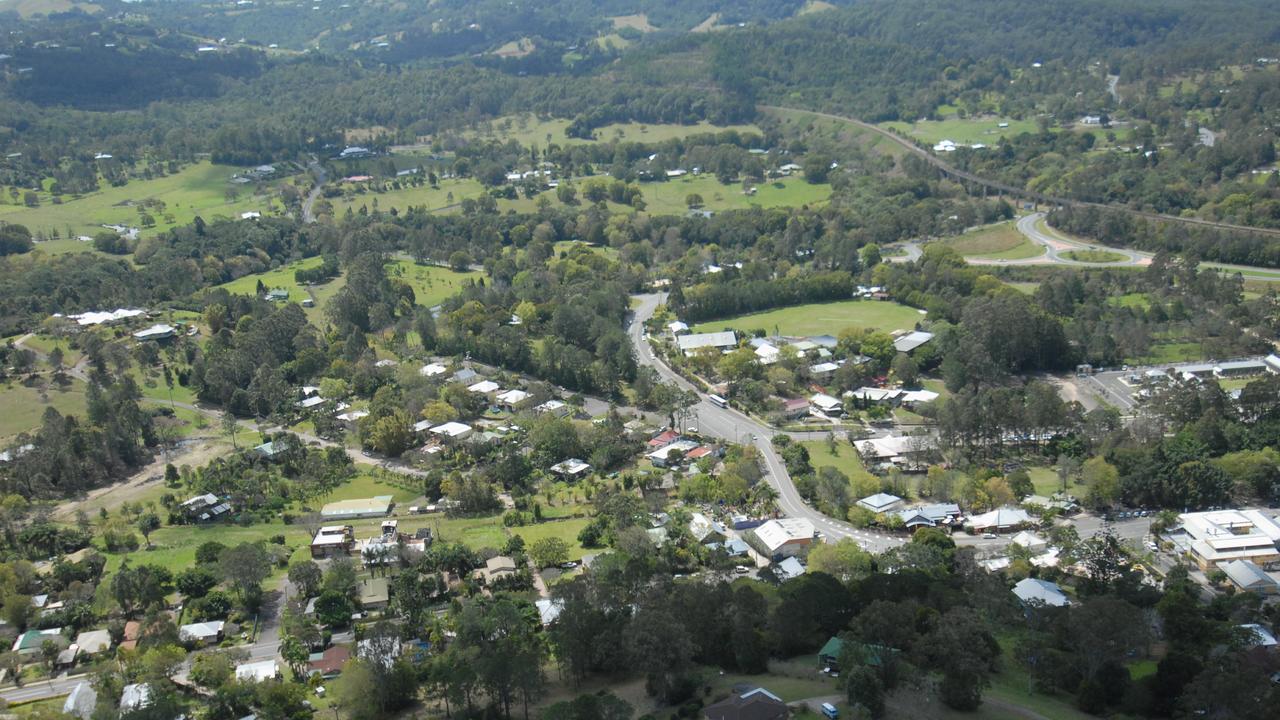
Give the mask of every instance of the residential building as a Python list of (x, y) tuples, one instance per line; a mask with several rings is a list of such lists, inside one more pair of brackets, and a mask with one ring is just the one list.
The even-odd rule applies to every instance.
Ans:
[(240, 664), (235, 667), (235, 676), (237, 681), (244, 682), (264, 682), (279, 679), (281, 675), (280, 667), (275, 659), (258, 661)]
[(1263, 360), (1268, 370), (1272, 373), (1280, 374), (1280, 355), (1274, 354), (1270, 354)]
[(864, 387), (849, 391), (844, 395), (866, 403), (879, 403), (886, 402), (891, 403), (897, 400), (902, 391), (897, 389), (890, 388)]
[(458, 383), (465, 384), (473, 383), (479, 376), (477, 372), (469, 368), (462, 368), (455, 372), (452, 378), (453, 381)]
[(157, 341), (171, 339), (177, 335), (177, 331), (173, 326), (166, 324), (155, 324), (148, 328), (133, 333), (133, 338), (141, 342), (152, 341)]
[(487, 584), (491, 584), (497, 580), (514, 575), (517, 570), (517, 565), (514, 559), (508, 556), (496, 556), (486, 561), (485, 567), (476, 571), (477, 575), (484, 579)]
[(570, 458), (551, 466), (549, 470), (553, 473), (569, 480), (575, 480), (586, 476), (591, 470), (591, 466), (578, 458)]
[(861, 499), (857, 501), (857, 505), (873, 512), (877, 514), (889, 512), (899, 509), (903, 503), (903, 499), (897, 496), (882, 492)]
[(655, 467), (664, 468), (673, 462), (672, 456), (683, 458), (691, 451), (699, 447), (699, 443), (691, 440), (678, 440), (662, 446), (646, 455), (646, 456)]
[(141, 709), (149, 705), (151, 700), (151, 691), (149, 685), (142, 683), (136, 683), (123, 686), (119, 706), (119, 710), (123, 713), (129, 712)]
[(1250, 648), (1259, 648), (1272, 649), (1280, 646), (1280, 643), (1272, 632), (1263, 625), (1253, 623), (1251, 624), (1244, 624), (1237, 626), (1239, 630), (1246, 634), (1246, 642)]
[(1254, 359), (1222, 362), (1215, 366), (1213, 372), (1214, 376), (1221, 378), (1232, 378), (1259, 375), (1267, 372), (1268, 365), (1265, 361)]
[(323, 506), (320, 512), (321, 518), (326, 521), (387, 516), (394, 505), (393, 496), (385, 495), (371, 498), (346, 500), (329, 503)]
[(763, 688), (756, 688), (739, 694), (736, 693), (721, 701), (708, 706), (703, 711), (706, 720), (785, 720), (791, 715), (787, 705), (777, 696)]
[(334, 645), (321, 652), (310, 654), (308, 658), (308, 675), (319, 675), (323, 678), (331, 678), (340, 675), (343, 667), (351, 656), (350, 647), (343, 645)]
[(535, 606), (539, 613), (541, 623), (544, 627), (548, 627), (556, 622), (562, 611), (564, 606), (563, 600), (545, 598), (535, 601)]
[(423, 366), (419, 369), (419, 375), (423, 377), (434, 378), (445, 374), (449, 370), (446, 366), (440, 363), (430, 363)]
[(804, 574), (805, 568), (796, 557), (787, 557), (775, 566), (775, 575), (782, 583), (798, 577)]
[(136, 649), (137, 644), (141, 631), (141, 624), (137, 621), (126, 621), (122, 640), (119, 645), (120, 648), (130, 650)]
[(499, 384), (490, 380), (483, 380), (467, 387), (468, 391), (476, 394), (480, 394), (488, 396), (494, 395), (502, 390)]
[(112, 641), (108, 630), (102, 629), (85, 631), (78, 634), (73, 644), (79, 648), (81, 654), (93, 656), (103, 653), (111, 649)]
[(225, 621), (206, 621), (179, 626), (178, 637), (181, 642), (199, 646), (221, 642), (225, 628)]
[(844, 415), (844, 410), (842, 401), (824, 393), (817, 393), (810, 397), (809, 402), (812, 411), (827, 416), (832, 416), (839, 417)]
[(959, 518), (962, 514), (958, 505), (950, 503), (940, 503), (909, 508), (898, 511), (899, 516), (903, 521), (904, 528), (913, 529), (920, 526), (935, 527), (939, 525), (948, 525)]
[(756, 528), (749, 534), (748, 539), (766, 557), (775, 558), (805, 555), (813, 543), (815, 528), (811, 521), (803, 518), (783, 518), (770, 520)]
[(823, 381), (831, 378), (840, 366), (834, 362), (824, 362), (810, 366), (809, 371), (812, 378), (816, 380)]
[(809, 408), (809, 401), (803, 398), (790, 398), (782, 400), (782, 413), (785, 418), (790, 419), (798, 419), (808, 414)]
[[(253, 452), (262, 458), (271, 461), (277, 460), (292, 448), (286, 440), (276, 440), (263, 443), (253, 448)], [(319, 400), (321, 404), (325, 401), (316, 394), (303, 402), (310, 402), (314, 400)]]
[(1275, 520), (1260, 510), (1221, 510), (1216, 511), (1185, 513), (1179, 516), (1183, 532), (1187, 535), (1186, 552), (1203, 571), (1234, 560), (1248, 560), (1265, 568), (1280, 563), (1280, 527)]
[(679, 336), (679, 335), (688, 333), (690, 329), (688, 325), (681, 321), (677, 320), (667, 324), (667, 329), (673, 338)]
[(903, 353), (910, 353), (932, 340), (934, 336), (932, 333), (921, 331), (912, 331), (901, 335), (896, 338), (893, 343), (896, 350)]
[(454, 421), (450, 421), (430, 428), (430, 432), (434, 435), (452, 440), (459, 441), (464, 440), (471, 436), (473, 432), (473, 428), (466, 424)]
[(553, 399), (545, 402), (535, 407), (533, 411), (537, 415), (550, 414), (556, 417), (566, 417), (571, 413), (571, 409), (564, 401)]
[(1044, 550), (1048, 545), (1047, 541), (1034, 533), (1027, 531), (1022, 531), (1013, 536), (1009, 542), (1013, 545), (1017, 545), (1033, 552), (1038, 552)]
[(206, 494), (191, 498), (180, 504), (180, 510), (185, 518), (190, 522), (209, 522), (227, 517), (231, 510), (231, 505), (220, 500), (216, 495)]
[(60, 627), (42, 630), (29, 630), (17, 637), (12, 647), (11, 651), (26, 659), (39, 656), (42, 652), (44, 643), (49, 640), (54, 643), (60, 651), (69, 647), (70, 642), (66, 636), (62, 634)]
[(358, 587), (360, 607), (365, 611), (385, 609), (389, 603), (390, 586), (388, 577), (382, 577), (362, 578)]
[(900, 403), (909, 409), (912, 409), (918, 405), (936, 401), (940, 397), (939, 393), (927, 390), (911, 390), (909, 391), (903, 391), (898, 398)]
[(355, 545), (354, 528), (349, 525), (323, 526), (317, 531), (310, 545), (312, 559), (322, 559), (350, 555)]
[(723, 524), (716, 521), (699, 512), (693, 512), (689, 524), (689, 530), (696, 543), (703, 545), (723, 542), (727, 538), (728, 530)]
[(695, 351), (705, 347), (710, 347), (722, 351), (730, 349), (737, 345), (736, 334), (732, 331), (721, 331), (723, 332), (706, 333), (682, 335), (676, 338), (677, 344), (681, 352), (687, 356), (692, 355)]
[(1256, 564), (1248, 560), (1234, 560), (1229, 562), (1222, 563), (1220, 567), (1236, 587), (1242, 591), (1250, 591), (1265, 595), (1271, 595), (1280, 592), (1280, 584), (1269, 574)]
[(92, 716), (97, 703), (97, 693), (89, 681), (79, 682), (65, 700), (62, 707), (62, 713), (84, 720), (89, 720)]
[(498, 395), (495, 399), (496, 404), (502, 409), (512, 413), (520, 411), (529, 405), (532, 398), (530, 394), (524, 390), (512, 389)]
[(1062, 607), (1069, 605), (1070, 601), (1058, 585), (1052, 582), (1031, 578), (1025, 578), (1017, 583), (1012, 590), (1025, 607), (1043, 606)]

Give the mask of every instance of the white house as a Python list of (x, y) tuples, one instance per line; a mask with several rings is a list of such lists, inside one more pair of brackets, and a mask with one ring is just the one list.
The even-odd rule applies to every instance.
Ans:
[(809, 400), (811, 409), (821, 414), (830, 416), (832, 415), (839, 416), (844, 414), (843, 403), (838, 399), (823, 393), (815, 393)]
[(471, 435), (474, 430), (468, 425), (455, 421), (451, 421), (446, 423), (430, 428), (430, 432), (435, 435), (455, 440), (461, 440), (465, 439)]
[(553, 399), (545, 402), (534, 408), (534, 413), (539, 414), (551, 414), (557, 417), (564, 417), (570, 414), (571, 410), (567, 404), (560, 400)]
[(483, 380), (467, 387), (469, 392), (487, 395), (499, 392), (501, 389), (497, 383), (490, 380)]
[(861, 499), (857, 501), (857, 505), (878, 514), (888, 512), (899, 509), (903, 504), (903, 499), (897, 496), (882, 492)]
[(497, 395), (495, 401), (499, 406), (511, 412), (515, 412), (525, 407), (529, 403), (531, 396), (528, 392), (518, 389), (512, 389)]
[(202, 644), (218, 642), (222, 639), (225, 626), (224, 621), (207, 621), (184, 625), (179, 628), (178, 635), (180, 641), (196, 644)]
[(235, 666), (235, 676), (238, 681), (245, 682), (263, 682), (280, 678), (281, 672), (276, 660), (270, 659), (261, 661), (245, 663)]
[(423, 366), (419, 369), (420, 376), (432, 378), (442, 375), (448, 372), (448, 368), (444, 365), (440, 363), (430, 363)]
[(172, 338), (176, 336), (177, 332), (173, 326), (166, 324), (155, 324), (150, 327), (140, 331), (133, 333), (133, 337), (140, 342), (151, 341), (157, 341)]
[(1063, 607), (1069, 605), (1070, 601), (1057, 584), (1051, 582), (1030, 578), (1025, 578), (1015, 585), (1012, 591), (1025, 606), (1042, 606)]
[(769, 520), (753, 530), (751, 534), (759, 550), (769, 557), (790, 557), (806, 554), (814, 541), (815, 528), (812, 522), (803, 518), (783, 518)]
[(555, 464), (549, 468), (550, 471), (567, 479), (577, 479), (582, 477), (590, 472), (591, 466), (587, 463), (577, 458), (571, 458)]
[(676, 338), (679, 349), (687, 356), (704, 347), (711, 347), (722, 351), (737, 346), (736, 334), (732, 331), (723, 331), (721, 332), (682, 335)]
[(894, 347), (898, 352), (909, 353), (932, 340), (934, 336), (932, 333), (921, 331), (913, 331), (901, 335), (894, 340)]
[(1014, 528), (1032, 522), (1031, 516), (1023, 509), (1006, 506), (970, 518), (965, 525), (976, 531), (1000, 531)]

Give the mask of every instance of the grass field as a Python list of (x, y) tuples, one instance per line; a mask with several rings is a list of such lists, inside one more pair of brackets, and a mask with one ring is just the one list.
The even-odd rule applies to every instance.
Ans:
[(788, 130), (802, 135), (827, 139), (840, 143), (854, 143), (873, 154), (898, 157), (907, 152), (905, 148), (886, 137), (847, 121), (818, 115), (808, 111), (792, 109), (770, 109), (763, 111), (767, 114), (776, 117)]
[(354, 213), (363, 207), (373, 211), (375, 198), (379, 211), (388, 212), (394, 207), (402, 212), (411, 207), (424, 207), (429, 210), (440, 210), (459, 204), (466, 198), (476, 198), (484, 193), (484, 187), (475, 179), (449, 179), (440, 181), (437, 187), (426, 185), (419, 187), (411, 187), (379, 193), (370, 192), (354, 193), (349, 197), (340, 197), (329, 200), (333, 205), (335, 218), (341, 218), (349, 207)]
[[(311, 502), (312, 506), (317, 506), (339, 501), (370, 498), (385, 495), (391, 495), (394, 501), (399, 505), (412, 501), (420, 497), (420, 493), (403, 489), (383, 482), (373, 475), (362, 473), (337, 488), (330, 493)], [(397, 512), (403, 512), (405, 508), (398, 508)]]
[[(893, 129), (903, 135), (933, 145), (943, 140), (950, 140), (956, 143), (969, 145), (979, 143), (991, 146), (1002, 137), (1013, 137), (1026, 132), (1036, 132), (1038, 129), (1035, 120), (1016, 120), (1011, 118), (987, 116), (962, 118), (952, 115), (940, 120), (925, 120), (912, 123), (898, 121), (882, 123), (882, 127)], [(1003, 123), (1007, 123), (1008, 127), (998, 127)]]
[(388, 264), (387, 269), (389, 277), (401, 279), (413, 287), (417, 304), (429, 307), (436, 305), (459, 292), (467, 280), (479, 278), (483, 273), (473, 272), (459, 273), (447, 268), (417, 264), (411, 261), (400, 260)]
[(323, 262), (323, 257), (316, 256), (304, 259), (270, 271), (248, 275), (218, 286), (232, 294), (251, 295), (255, 294), (259, 279), (267, 289), (283, 289), (289, 291), (290, 301), (299, 302), (307, 296), (305, 289), (294, 280), (296, 270), (318, 268)]
[(1029, 281), (1025, 282), (1011, 282), (1005, 283), (1028, 295), (1033, 295), (1041, 284), (1038, 282)]
[(573, 145), (612, 140), (656, 143), (697, 134), (730, 130), (760, 134), (764, 133), (756, 126), (751, 124), (719, 126), (704, 122), (686, 125), (672, 124), (619, 123), (600, 127), (593, 132), (593, 139), (573, 138), (565, 136), (565, 129), (571, 124), (571, 120), (540, 118), (530, 114), (500, 117), (467, 134), (474, 137), (495, 138), (504, 140), (513, 139), (524, 146), (536, 145), (543, 147), (550, 143), (562, 145)]
[(1017, 230), (1013, 221), (983, 227), (943, 241), (963, 256), (990, 259), (1026, 259), (1044, 254), (1044, 249), (1032, 242)]
[(641, 187), (648, 212), (655, 215), (680, 215), (688, 211), (686, 199), (689, 194), (700, 194), (704, 202), (702, 209), (717, 211), (748, 208), (758, 206), (763, 208), (782, 207), (796, 207), (825, 203), (832, 193), (830, 184), (811, 184), (797, 177), (769, 181), (757, 185), (755, 195), (745, 195), (740, 184), (722, 185), (713, 175), (688, 176), (672, 181), (643, 184)]
[(553, 521), (519, 527), (510, 528), (510, 534), (515, 535), (520, 535), (525, 541), (527, 547), (538, 540), (549, 537), (557, 537), (563, 540), (569, 547), (569, 557), (573, 560), (580, 560), (586, 552), (577, 539), (578, 535), (589, 523), (590, 519), (584, 517)]
[(888, 331), (913, 328), (924, 317), (916, 309), (895, 303), (859, 300), (849, 300), (830, 303), (810, 304), (751, 314), (729, 319), (705, 322), (691, 328), (693, 332), (716, 332), (727, 328), (742, 332), (763, 329), (770, 333), (777, 332), (784, 335), (805, 336), (824, 334), (838, 335), (842, 329), (852, 326)]
[[(240, 189), (240, 198), (230, 203), (225, 195), (235, 168), (202, 162), (187, 167), (175, 174), (151, 180), (135, 180), (122, 187), (105, 186), (100, 190), (75, 199), (65, 195), (61, 204), (53, 204), (49, 196), (42, 193), (40, 208), (32, 208), (10, 204), (0, 204), (0, 220), (25, 225), (34, 233), (49, 234), (54, 231), (65, 236), (69, 229), (72, 234), (91, 236), (102, 229), (102, 224), (118, 224), (140, 227), (140, 213), (134, 204), (146, 199), (156, 199), (166, 203), (163, 212), (149, 211), (157, 223), (155, 227), (141, 230), (142, 237), (155, 234), (175, 226), (188, 224), (198, 215), (210, 222), (219, 217), (238, 218), (240, 213), (253, 210), (265, 213), (280, 205), (272, 197), (251, 195), (251, 191)], [(49, 252), (91, 249), (91, 244), (65, 240), (55, 246), (45, 246)], [(166, 215), (171, 215), (173, 222), (166, 222)]]
[(1108, 297), (1108, 303), (1112, 306), (1130, 308), (1149, 309), (1151, 306), (1150, 296), (1146, 293), (1129, 293), (1124, 295)]
[(1156, 365), (1195, 361), (1203, 358), (1204, 354), (1200, 344), (1195, 342), (1168, 342), (1153, 344), (1147, 354), (1141, 357), (1133, 358), (1126, 358), (1126, 363), (1142, 365)]
[(1109, 263), (1118, 262), (1124, 260), (1124, 256), (1119, 254), (1103, 250), (1087, 249), (1065, 251), (1061, 254), (1068, 259), (1080, 262), (1101, 263)]
[(856, 485), (861, 481), (874, 480), (873, 476), (866, 470), (855, 448), (837, 433), (836, 452), (832, 453), (826, 441), (806, 441), (801, 443), (809, 452), (811, 465), (816, 469), (829, 466), (834, 467), (844, 473)]
[(33, 430), (40, 426), (46, 407), (52, 407), (62, 414), (84, 415), (86, 399), (84, 385), (80, 381), (72, 379), (70, 384), (63, 388), (51, 386), (46, 390), (26, 386), (18, 382), (10, 382), (0, 386), (0, 407), (6, 409), (0, 415), (0, 443), (6, 443), (22, 433)]

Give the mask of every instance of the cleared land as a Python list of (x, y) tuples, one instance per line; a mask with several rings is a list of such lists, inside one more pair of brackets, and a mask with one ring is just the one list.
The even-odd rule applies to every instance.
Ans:
[(1016, 230), (1015, 224), (1011, 221), (983, 227), (943, 241), (963, 256), (990, 259), (1021, 259), (1035, 257), (1043, 254), (1043, 248), (1033, 243)]
[(914, 328), (916, 323), (924, 317), (916, 309), (895, 303), (864, 300), (851, 300), (830, 303), (808, 304), (702, 323), (693, 328), (693, 332), (713, 332), (731, 328), (744, 333), (761, 328), (771, 333), (776, 330), (783, 335), (804, 336), (824, 334), (837, 335), (842, 329), (853, 326), (888, 331)]
[(776, 118), (791, 131), (807, 138), (823, 138), (831, 140), (838, 144), (855, 144), (875, 155), (886, 155), (897, 158), (907, 152), (905, 148), (880, 134), (845, 120), (822, 116), (809, 111), (794, 109), (767, 108), (763, 112)]
[[(1038, 132), (1037, 123), (1033, 120), (1017, 120), (1012, 118), (993, 116), (986, 116), (962, 118), (952, 115), (940, 120), (924, 120), (911, 123), (897, 121), (882, 123), (881, 127), (890, 128), (905, 136), (913, 138), (932, 145), (944, 140), (950, 140), (958, 144), (979, 144), (992, 145), (1002, 137), (1013, 137), (1026, 132)], [(999, 127), (1007, 122), (1007, 127)]]
[(85, 406), (85, 388), (82, 382), (73, 379), (64, 388), (51, 384), (48, 388), (28, 386), (16, 381), (0, 387), (0, 407), (5, 409), (0, 415), (0, 443), (6, 443), (22, 433), (33, 430), (40, 426), (46, 407), (52, 407), (62, 414), (84, 415)]
[(479, 278), (483, 274), (476, 272), (459, 273), (444, 267), (420, 265), (408, 260), (398, 260), (387, 265), (388, 276), (407, 282), (414, 290), (417, 304), (431, 307), (458, 293), (468, 280)]
[[(202, 162), (187, 167), (175, 174), (151, 180), (134, 180), (121, 187), (104, 186), (98, 191), (80, 196), (64, 195), (61, 204), (54, 204), (48, 193), (40, 193), (40, 207), (28, 208), (23, 205), (0, 204), (0, 220), (27, 226), (33, 233), (90, 236), (103, 230), (102, 225), (107, 224), (141, 227), (139, 207), (144, 200), (157, 200), (164, 203), (164, 210), (146, 209), (156, 222), (154, 227), (139, 230), (143, 238), (180, 225), (189, 224), (198, 215), (210, 222), (219, 217), (238, 218), (241, 212), (254, 211), (265, 213), (279, 207), (279, 201), (268, 195), (254, 195), (251, 189), (233, 185), (229, 181), (236, 168)], [(41, 245), (51, 252), (89, 250), (92, 244), (63, 240), (55, 247), (53, 243)], [(227, 191), (237, 188), (238, 198), (229, 201)]]
[(319, 267), (324, 259), (318, 256), (301, 260), (270, 271), (248, 275), (218, 286), (233, 294), (250, 295), (255, 294), (258, 280), (268, 289), (283, 289), (289, 292), (291, 301), (298, 302), (307, 296), (306, 290), (295, 281), (295, 271)]
[(622, 16), (617, 16), (610, 18), (615, 29), (619, 29), (630, 28), (642, 32), (652, 32), (657, 30), (656, 26), (651, 25), (646, 14), (639, 13), (635, 14)]
[(752, 124), (719, 126), (704, 122), (689, 125), (667, 124), (620, 123), (603, 126), (593, 133), (594, 139), (570, 138), (565, 135), (565, 130), (572, 122), (568, 119), (546, 119), (526, 114), (500, 118), (466, 134), (471, 136), (513, 139), (525, 146), (536, 145), (543, 146), (548, 144), (571, 145), (613, 140), (637, 142), (659, 142), (704, 133), (732, 130), (763, 135), (762, 131)]
[(442, 210), (458, 205), (466, 198), (476, 198), (484, 193), (484, 188), (478, 181), (470, 179), (441, 180), (437, 188), (426, 185), (419, 187), (409, 187), (383, 192), (353, 191), (346, 195), (331, 199), (335, 217), (342, 217), (348, 208), (357, 213), (362, 207), (370, 211), (377, 209), (388, 213), (393, 207), (403, 212), (411, 207), (424, 207), (429, 210)]
[(708, 174), (665, 182), (647, 183), (641, 186), (647, 211), (653, 214), (683, 214), (689, 209), (686, 200), (690, 194), (700, 195), (704, 201), (701, 209), (716, 211), (748, 208), (755, 206), (764, 208), (781, 207), (795, 207), (824, 203), (831, 196), (830, 184), (811, 184), (801, 178), (786, 178), (755, 185), (755, 195), (744, 194), (740, 183), (725, 186)]

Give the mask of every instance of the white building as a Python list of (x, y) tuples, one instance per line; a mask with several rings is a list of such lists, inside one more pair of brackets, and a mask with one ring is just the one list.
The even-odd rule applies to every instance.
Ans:
[(769, 520), (752, 531), (751, 535), (755, 540), (759, 550), (769, 557), (791, 557), (806, 554), (814, 541), (815, 528), (812, 522), (804, 518), (784, 518)]
[(921, 331), (913, 331), (901, 335), (894, 340), (894, 347), (898, 352), (909, 353), (932, 340), (934, 336), (932, 333)]
[(1280, 562), (1280, 527), (1273, 518), (1258, 510), (1222, 510), (1216, 511), (1185, 513), (1178, 517), (1187, 538), (1187, 553), (1203, 571), (1234, 560), (1248, 560), (1264, 568)]
[(432, 434), (456, 440), (461, 440), (465, 439), (471, 435), (474, 430), (468, 425), (455, 421), (452, 421), (430, 428)]
[(241, 664), (235, 667), (235, 676), (238, 681), (245, 682), (264, 682), (280, 678), (281, 672), (277, 662), (273, 659)]
[(448, 372), (448, 368), (444, 365), (440, 363), (430, 363), (423, 366), (419, 369), (419, 375), (425, 377), (431, 378), (441, 376)]
[(1025, 578), (1016, 584), (1012, 591), (1025, 606), (1042, 606), (1063, 607), (1070, 604), (1069, 599), (1056, 583), (1030, 578)]
[(722, 351), (737, 346), (736, 334), (732, 331), (723, 331), (721, 332), (680, 335), (676, 340), (679, 348), (686, 356), (691, 355), (697, 350), (706, 347), (711, 347)]
[(844, 414), (843, 404), (842, 401), (829, 395), (822, 393), (815, 393), (809, 400), (811, 409), (821, 414), (830, 416), (832, 415), (839, 416)]
[(549, 468), (550, 471), (567, 479), (576, 479), (584, 476), (590, 472), (591, 466), (587, 463), (577, 458), (571, 458), (555, 464)]

